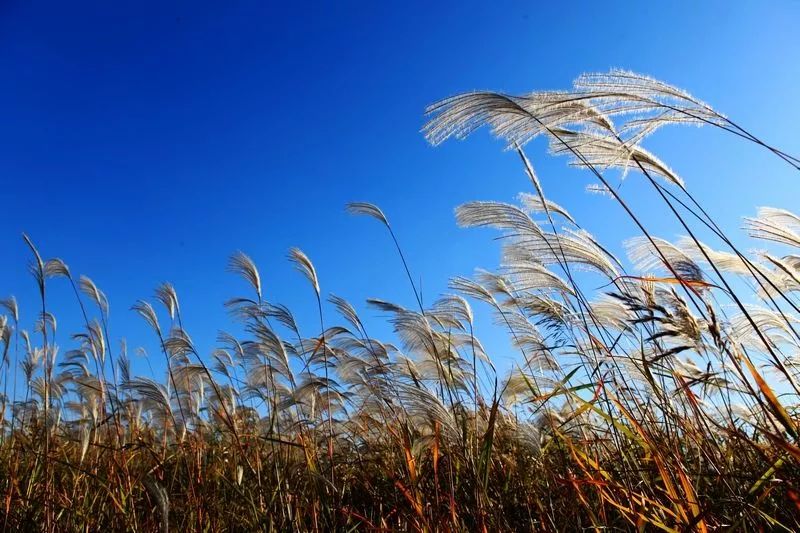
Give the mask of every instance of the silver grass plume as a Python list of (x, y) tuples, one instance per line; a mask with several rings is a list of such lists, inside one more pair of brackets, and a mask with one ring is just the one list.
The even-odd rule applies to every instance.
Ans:
[(796, 247), (800, 247), (800, 217), (787, 210), (769, 207), (763, 207), (758, 210), (757, 217), (751, 218), (745, 218), (745, 228), (750, 236), (756, 238)]
[(161, 330), (155, 310), (150, 303), (142, 300), (140, 300), (134, 304), (131, 309), (141, 316), (156, 333), (159, 337), (163, 336)]
[(550, 152), (554, 155), (565, 155), (569, 157), (573, 166), (584, 167), (594, 167), (599, 169), (618, 168), (623, 171), (623, 175), (632, 169), (637, 170), (641, 166), (648, 173), (659, 176), (683, 189), (685, 184), (679, 176), (657, 157), (639, 146), (622, 142), (617, 137), (594, 132), (578, 131), (559, 128), (553, 130), (550, 140)]
[(256, 266), (250, 257), (242, 252), (237, 252), (229, 259), (229, 270), (240, 275), (252, 286), (256, 293), (259, 301), (262, 299), (262, 288), (260, 275)]
[[(662, 268), (677, 273), (683, 281), (704, 281), (703, 271), (692, 258), (679, 248), (666, 240), (653, 237), (652, 241), (645, 237), (636, 237), (626, 241), (624, 245), (631, 261), (639, 271), (647, 271), (658, 268)], [(669, 264), (664, 264), (665, 259)]]
[(582, 100), (574, 98), (567, 92), (542, 92), (519, 96), (514, 96), (491, 92), (476, 92), (462, 94), (442, 100), (428, 107), (425, 112), (431, 117), (422, 130), (427, 140), (434, 145), (438, 145), (450, 137), (465, 138), (483, 125), (489, 126), (495, 136), (507, 141), (509, 148), (516, 145), (522, 146), (537, 136), (547, 132), (551, 129), (576, 124), (588, 124), (600, 130), (614, 131), (613, 124), (605, 115)]
[(172, 283), (164, 282), (156, 288), (155, 293), (156, 300), (159, 300), (166, 309), (171, 319), (175, 319), (176, 312), (179, 312), (179, 303), (177, 293)]
[(365, 202), (351, 202), (346, 205), (346, 210), (349, 214), (356, 215), (362, 215), (372, 217), (388, 227), (389, 225), (388, 220), (380, 208), (373, 204)]
[(82, 292), (91, 300), (96, 304), (103, 314), (105, 316), (107, 316), (109, 311), (109, 306), (108, 301), (104, 293), (100, 291), (94, 282), (88, 276), (81, 275), (79, 279), (79, 286)]
[(672, 118), (683, 117), (683, 120), (693, 120), (701, 124), (706, 120), (721, 124), (725, 117), (700, 100), (683, 90), (648, 76), (620, 69), (612, 69), (607, 73), (587, 73), (578, 77), (573, 84), (576, 93), (590, 99), (593, 106), (609, 116), (628, 114), (642, 114), (649, 111), (665, 113)]
[(363, 331), (363, 325), (354, 307), (346, 300), (338, 296), (331, 294), (328, 299), (336, 308), (343, 317), (359, 331)]
[(747, 261), (735, 254), (715, 250), (703, 243), (686, 236), (683, 236), (674, 245), (695, 262), (698, 263), (708, 264), (709, 258), (720, 271), (733, 273), (743, 275), (751, 275)]
[(7, 297), (9, 298), (0, 299), (0, 306), (8, 312), (14, 322), (18, 324), (19, 318), (19, 309), (17, 301), (14, 296)]
[(313, 264), (304, 252), (303, 252), (298, 248), (291, 248), (289, 254), (289, 258), (295, 265), (296, 269), (304, 275), (311, 284), (318, 296), (320, 293), (320, 289), (316, 271)]
[(534, 195), (529, 193), (519, 193), (518, 198), (524, 209), (531, 213), (540, 214), (545, 213), (548, 211), (555, 213), (561, 216), (573, 225), (577, 225), (575, 221), (569, 213), (562, 207), (557, 204), (538, 195)]

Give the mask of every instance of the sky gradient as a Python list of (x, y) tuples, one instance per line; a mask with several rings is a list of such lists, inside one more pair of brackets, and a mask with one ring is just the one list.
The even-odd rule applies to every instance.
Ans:
[[(450, 275), (470, 275), (475, 267), (495, 268), (499, 258), (492, 232), (457, 229), (452, 209), (466, 200), (512, 200), (517, 192), (530, 190), (516, 156), (484, 132), (432, 149), (419, 133), (426, 104), (463, 90), (490, 89), (512, 92), (566, 88), (579, 73), (620, 67), (651, 75), (685, 89), (792, 155), (799, 154), (797, 90), (800, 79), (800, 2), (715, 2), (657, 7), (587, 4), (462, 2), (440, 3), (331, 2), (290, 6), (248, 1), (214, 2), (65, 3), (9, 0), (0, 5), (0, 200), (0, 296), (16, 295), (28, 330), (36, 317), (36, 287), (26, 268), (30, 256), (20, 236), (27, 231), (45, 257), (61, 257), (75, 274), (88, 274), (110, 298), (112, 338), (126, 337), (130, 348), (154, 346), (144, 323), (128, 309), (137, 299), (150, 297), (155, 286), (168, 279), (177, 287), (186, 327), (203, 353), (209, 353), (219, 329), (232, 328), (222, 302), (248, 288), (225, 269), (228, 257), (238, 249), (249, 253), (261, 270), (266, 298), (295, 307), (313, 335), (313, 292), (285, 258), (291, 246), (303, 248), (317, 267), (323, 292), (342, 295), (364, 311), (363, 299), (376, 296), (411, 306), (414, 300), (387, 236), (374, 221), (349, 217), (343, 210), (348, 201), (371, 201), (381, 206), (392, 222), (429, 303), (444, 289)], [(674, 168), (722, 227), (739, 237), (740, 219), (762, 204), (800, 210), (796, 171), (757, 148), (708, 128), (661, 131), (645, 145)], [(528, 152), (548, 194), (613, 251), (638, 232), (609, 199), (584, 193), (589, 176), (545, 155), (544, 142), (532, 142)], [(680, 234), (633, 174), (621, 190), (636, 202), (654, 234), (671, 239)], [(67, 335), (80, 329), (79, 314), (64, 282), (52, 282), (53, 310), (59, 320), (59, 344), (69, 348)]]

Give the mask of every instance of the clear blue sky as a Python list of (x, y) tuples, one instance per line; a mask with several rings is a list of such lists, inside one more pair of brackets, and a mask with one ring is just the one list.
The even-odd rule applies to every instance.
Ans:
[[(75, 273), (88, 274), (110, 296), (112, 336), (153, 349), (149, 333), (128, 307), (165, 279), (174, 283), (180, 295), (186, 327), (204, 353), (211, 349), (217, 330), (231, 324), (221, 304), (247, 287), (225, 270), (228, 256), (237, 249), (249, 253), (261, 269), (267, 298), (299, 307), (301, 318), (311, 308), (312, 290), (284, 259), (290, 246), (300, 246), (316, 264), (323, 290), (345, 296), (363, 310), (365, 297), (382, 297), (412, 306), (413, 300), (388, 240), (375, 222), (346, 216), (343, 204), (360, 199), (380, 204), (394, 224), (429, 301), (446, 286), (447, 277), (498, 264), (492, 233), (457, 229), (452, 208), (469, 199), (509, 200), (528, 186), (515, 156), (484, 134), (433, 149), (420, 136), (424, 106), (442, 97), (474, 88), (519, 91), (566, 88), (579, 73), (621, 67), (646, 73), (685, 88), (790, 153), (800, 154), (798, 87), (800, 80), (800, 2), (777, 2), (622, 3), (446, 2), (301, 2), (295, 7), (257, 2), (55, 2), (5, 0), (0, 9), (0, 293), (17, 295), (27, 329), (35, 318), (35, 286), (26, 269), (29, 255), (19, 235), (28, 231), (46, 257), (62, 257)], [(799, 174), (766, 153), (709, 129), (660, 133), (646, 145), (677, 171), (725, 229), (737, 230), (740, 218), (764, 204), (800, 210)], [(588, 177), (545, 155), (538, 141), (529, 150), (549, 195), (613, 250), (636, 230), (606, 198), (585, 195)], [(55, 280), (52, 295), (62, 349), (81, 323), (64, 282)], [(654, 233), (671, 239), (680, 232), (663, 219), (632, 175), (622, 189), (642, 206)]]

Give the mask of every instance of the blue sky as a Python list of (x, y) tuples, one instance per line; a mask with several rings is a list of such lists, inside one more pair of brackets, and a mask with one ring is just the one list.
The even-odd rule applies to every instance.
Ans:
[[(566, 88), (579, 73), (621, 67), (649, 74), (682, 87), (790, 153), (799, 154), (797, 91), (800, 76), (799, 2), (709, 2), (658, 6), (616, 3), (448, 2), (439, 3), (335, 2), (270, 5), (265, 2), (49, 2), (8, 0), (0, 6), (0, 199), (0, 295), (16, 294), (28, 329), (35, 318), (35, 286), (26, 269), (29, 255), (19, 234), (28, 231), (45, 257), (62, 257), (74, 273), (88, 274), (111, 299), (111, 336), (128, 338), (129, 348), (154, 346), (145, 326), (128, 308), (139, 298), (150, 297), (156, 284), (169, 279), (179, 291), (186, 327), (204, 353), (209, 351), (219, 328), (233, 329), (221, 303), (247, 288), (225, 269), (228, 256), (238, 249), (249, 253), (261, 269), (266, 297), (296, 307), (313, 335), (313, 292), (285, 260), (288, 248), (299, 245), (315, 262), (323, 290), (348, 298), (361, 310), (366, 297), (381, 297), (411, 306), (414, 302), (388, 239), (375, 222), (348, 217), (342, 209), (347, 201), (364, 200), (379, 204), (392, 221), (429, 302), (446, 287), (447, 277), (497, 265), (498, 253), (490, 232), (457, 229), (452, 209), (463, 201), (482, 199), (508, 200), (529, 187), (515, 155), (484, 133), (432, 149), (419, 134), (426, 104), (466, 89), (517, 91)], [(798, 174), (766, 153), (709, 128), (661, 132), (645, 145), (673, 167), (722, 226), (735, 233), (742, 217), (764, 204), (799, 210)], [(582, 192), (590, 177), (544, 155), (544, 144), (533, 142), (528, 151), (548, 193), (613, 250), (637, 231), (609, 200)], [(680, 234), (634, 175), (623, 185), (656, 235), (672, 238)], [(59, 321), (59, 343), (68, 348), (67, 335), (80, 327), (77, 310), (63, 281), (52, 283), (52, 305)]]

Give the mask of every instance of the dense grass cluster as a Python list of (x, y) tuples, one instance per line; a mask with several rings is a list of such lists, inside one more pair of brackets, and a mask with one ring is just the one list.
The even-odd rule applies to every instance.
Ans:
[[(158, 341), (163, 375), (133, 376), (127, 353), (110, 334), (107, 297), (88, 277), (75, 277), (60, 259), (44, 260), (30, 239), (31, 271), (42, 298), (30, 331), (25, 330), (14, 298), (3, 300), (0, 321), (3, 377), (0, 512), (3, 530), (90, 531), (353, 530), (485, 531), (785, 529), (800, 529), (800, 458), (798, 396), (800, 332), (800, 216), (767, 207), (745, 223), (746, 232), (785, 252), (741, 253), (686, 189), (681, 178), (640, 144), (653, 131), (670, 124), (711, 125), (760, 146), (800, 171), (799, 160), (766, 144), (702, 102), (669, 85), (627, 72), (581, 76), (570, 91), (509, 95), (482, 92), (460, 95), (431, 106), (424, 132), (433, 145), (487, 125), (516, 152), (532, 183), (517, 205), (477, 201), (457, 208), (459, 225), (495, 227), (503, 236), (502, 263), (497, 272), (479, 271), (473, 279), (453, 278), (452, 292), (426, 307), (386, 215), (374, 205), (354, 202), (347, 210), (384, 224), (417, 305), (410, 309), (378, 299), (368, 302), (390, 320), (396, 334), (391, 341), (374, 338), (349, 302), (323, 292), (310, 258), (295, 248), (289, 256), (308, 281), (319, 311), (319, 327), (302, 332), (289, 308), (265, 299), (257, 266), (243, 253), (232, 256), (229, 267), (249, 283), (250, 292), (227, 303), (240, 335), (221, 333), (214, 353), (199, 353), (183, 325), (178, 296), (169, 283), (157, 288), (154, 300), (133, 305)], [(549, 201), (521, 147), (537, 136), (547, 137), (554, 155), (564, 155), (597, 178), (592, 190), (610, 196), (643, 234), (625, 244), (630, 262), (618, 260), (561, 207)], [(636, 208), (608, 180), (629, 171), (650, 184), (685, 237), (674, 243), (652, 236), (636, 216)], [(486, 306), (519, 355), (511, 372), (498, 372), (475, 332), (472, 305)], [(72, 334), (68, 351), (54, 343), (57, 322), (46, 296), (51, 283), (70, 284), (80, 316), (85, 328)], [(697, 239), (701, 231), (717, 240), (714, 248)], [(25, 382), (12, 379), (11, 365), (18, 366)]]

